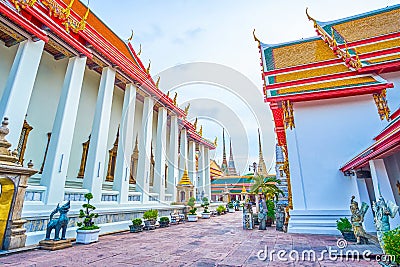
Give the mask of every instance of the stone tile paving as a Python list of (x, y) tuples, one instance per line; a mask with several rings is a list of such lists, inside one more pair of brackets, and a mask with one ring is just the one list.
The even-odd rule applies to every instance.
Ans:
[[(74, 244), (72, 248), (56, 251), (33, 250), (6, 256), (0, 258), (0, 266), (129, 266), (216, 266), (311, 266), (381, 266), (375, 261), (348, 261), (341, 259), (331, 261), (326, 254), (322, 260), (310, 261), (301, 261), (291, 262), (279, 260), (276, 253), (273, 257), (273, 262), (268, 259), (262, 261), (258, 258), (257, 253), (267, 247), (269, 251), (273, 249), (289, 251), (294, 249), (300, 253), (305, 250), (315, 250), (317, 258), (329, 246), (336, 249), (337, 236), (308, 235), (300, 234), (289, 234), (278, 232), (273, 228), (269, 228), (265, 231), (255, 230), (242, 230), (241, 211), (205, 220), (201, 219), (197, 222), (174, 225), (170, 227), (137, 233), (126, 232), (105, 236), (101, 236), (98, 243), (87, 245)], [(288, 254), (284, 257), (288, 260)]]

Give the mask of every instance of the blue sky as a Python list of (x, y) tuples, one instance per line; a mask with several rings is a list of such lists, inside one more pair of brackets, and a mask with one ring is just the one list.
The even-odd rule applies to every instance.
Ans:
[[(199, 124), (204, 124), (204, 135), (213, 141), (215, 136), (222, 140), (221, 126), (226, 128), (232, 140), (236, 163), (240, 172), (246, 172), (250, 163), (258, 160), (257, 127), (262, 129), (263, 152), (268, 166), (272, 166), (275, 140), (272, 118), (268, 105), (263, 102), (258, 49), (252, 37), (252, 31), (255, 27), (258, 38), (265, 43), (277, 43), (315, 36), (312, 23), (308, 21), (305, 12), (307, 6), (311, 16), (320, 21), (329, 21), (400, 3), (400, 0), (336, 0), (332, 1), (312, 0), (263, 1), (193, 0), (177, 0), (173, 1), (157, 0), (115, 0), (111, 1), (90, 1), (90, 7), (121, 39), (128, 39), (132, 29), (135, 33), (132, 43), (136, 50), (142, 45), (141, 59), (145, 65), (151, 60), (151, 75), (161, 75), (160, 88), (179, 92), (178, 104), (185, 105), (191, 103), (189, 119), (199, 118)], [(179, 65), (203, 61), (202, 67), (187, 65), (187, 69), (199, 71), (205, 75), (190, 74), (187, 79), (194, 79), (192, 83), (170, 84), (170, 78), (182, 81)], [(221, 162), (222, 148), (221, 144), (215, 152), (216, 162)]]

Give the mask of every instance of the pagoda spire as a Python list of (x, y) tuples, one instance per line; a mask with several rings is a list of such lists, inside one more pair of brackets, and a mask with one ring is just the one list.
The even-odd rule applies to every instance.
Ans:
[(224, 131), (224, 127), (223, 129), (223, 142), (222, 140), (223, 146), (223, 160), (221, 166), (221, 170), (223, 174), (223, 175), (227, 175), (228, 173), (228, 166), (226, 157), (225, 140)]
[(233, 176), (238, 175), (236, 171), (235, 165), (233, 157), (232, 143), (230, 138), (230, 155), (228, 165), (228, 174), (229, 176)]
[(265, 177), (268, 175), (265, 162), (263, 158), (262, 149), (261, 138), (259, 128), (258, 130), (259, 148), (259, 156), (258, 171), (257, 169), (258, 175)]

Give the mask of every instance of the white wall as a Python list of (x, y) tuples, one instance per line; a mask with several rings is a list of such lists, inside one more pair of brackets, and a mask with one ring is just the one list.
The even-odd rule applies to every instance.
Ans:
[(400, 104), (400, 74), (399, 70), (398, 72), (387, 73), (379, 75), (389, 82), (394, 84), (394, 88), (391, 88), (387, 89), (387, 97), (388, 105), (391, 111), (392, 114), (394, 112), (399, 108)]
[(357, 96), (338, 99), (294, 103), (294, 117), (296, 126), (294, 130), (287, 130), (288, 139), (297, 140), (298, 153), (296, 153), (295, 142), (288, 141), (294, 206), (301, 209), (310, 210), (347, 210), (349, 206), (351, 195), (357, 195), (357, 187), (355, 181), (343, 175), (339, 170), (341, 166), (362, 150), (372, 143), (372, 139), (380, 130), (385, 123), (380, 120), (372, 96)]
[(7, 81), (8, 76), (14, 60), (18, 48), (18, 44), (11, 47), (6, 47), (2, 41), (0, 41), (0, 93), (0, 99), (1, 97), (3, 92)]
[(27, 121), (33, 128), (29, 135), (25, 154), (24, 166), (32, 159), (36, 169), (40, 169), (43, 159), (47, 143), (47, 133), (52, 131), (55, 116), (67, 67), (68, 59), (56, 60), (51, 55), (46, 52), (44, 52), (41, 59), (37, 75), (27, 113)]
[[(387, 158), (384, 159), (386, 169), (389, 179), (394, 197), (397, 205), (400, 205), (400, 196), (396, 184), (398, 180), (400, 182), (400, 154), (398, 151), (396, 154), (392, 155)], [(384, 193), (382, 192), (383, 197), (385, 197)]]
[[(86, 67), (83, 82), (79, 104), (78, 111), (73, 140), (71, 151), (71, 155), (68, 168), (67, 177), (68, 180), (76, 180), (79, 170), (81, 161), (82, 151), (82, 143), (86, 142), (91, 132), (97, 98), (99, 84), (101, 75), (93, 71)], [(83, 178), (78, 180), (83, 181)]]

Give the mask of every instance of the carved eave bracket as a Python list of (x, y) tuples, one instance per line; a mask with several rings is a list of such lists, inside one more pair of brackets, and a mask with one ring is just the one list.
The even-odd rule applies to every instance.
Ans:
[(291, 101), (287, 100), (283, 101), (282, 100), (283, 116), (283, 117), (285, 128), (286, 129), (290, 128), (291, 131), (294, 127), (295, 128), (294, 116), (293, 109), (293, 104)]
[(387, 119), (385, 120), (389, 121), (390, 119), (390, 110), (387, 103), (386, 94), (386, 89), (378, 93), (373, 94), (373, 97), (378, 110), (378, 114), (379, 114), (381, 120)]

